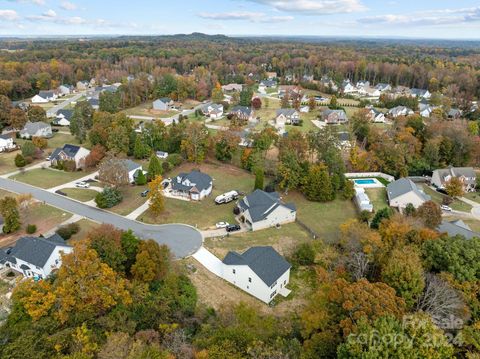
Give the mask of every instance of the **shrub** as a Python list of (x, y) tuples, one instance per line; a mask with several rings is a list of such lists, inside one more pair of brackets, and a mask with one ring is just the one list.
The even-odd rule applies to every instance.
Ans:
[(120, 192), (117, 188), (111, 187), (106, 187), (104, 190), (95, 197), (95, 201), (98, 207), (103, 209), (106, 208), (111, 208), (120, 203), (123, 199), (123, 198)]
[(163, 173), (166, 173), (171, 170), (173, 166), (171, 166), (173, 165), (169, 162), (166, 161), (161, 164)]
[(32, 234), (36, 232), (37, 230), (37, 226), (34, 224), (28, 224), (26, 228), (26, 231), (28, 234)]
[(179, 154), (170, 154), (167, 160), (173, 167), (176, 167), (182, 164), (184, 160), (182, 156)]
[(306, 243), (299, 244), (297, 247), (295, 251), (292, 256), (292, 262), (295, 264), (304, 266), (306, 265), (310, 265), (314, 264), (315, 260), (315, 251), (311, 243)]
[(60, 236), (65, 240), (66, 240), (70, 239), (73, 235), (78, 233), (80, 229), (80, 226), (76, 223), (73, 223), (62, 226), (55, 232)]
[(36, 148), (31, 141), (26, 141), (21, 148), (22, 154), (25, 157), (33, 157), (35, 153)]
[(20, 154), (17, 154), (14, 160), (16, 167), (20, 167), (19, 168), (26, 166), (27, 163), (23, 155), (19, 153)]
[(146, 177), (142, 170), (140, 170), (139, 169), (138, 174), (135, 180), (135, 183), (140, 186), (143, 185), (144, 185), (148, 182), (147, 181)]

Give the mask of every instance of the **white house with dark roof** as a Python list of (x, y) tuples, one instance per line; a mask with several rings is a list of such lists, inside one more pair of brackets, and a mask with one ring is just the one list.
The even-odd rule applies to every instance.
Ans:
[(224, 106), (221, 104), (208, 104), (203, 107), (202, 111), (204, 115), (209, 117), (210, 118), (215, 120), (219, 119), (223, 116), (224, 110)]
[(230, 115), (236, 116), (238, 118), (242, 120), (248, 121), (252, 121), (254, 118), (254, 112), (252, 108), (251, 107), (243, 106), (234, 106), (230, 112)]
[(69, 161), (75, 161), (76, 169), (80, 169), (85, 168), (85, 163), (86, 157), (90, 154), (89, 150), (79, 146), (68, 144), (66, 144), (62, 147), (56, 148), (50, 156), (50, 161), (52, 166), (56, 167), (59, 163)]
[(375, 87), (375, 89), (379, 90), (381, 93), (389, 91), (393, 90), (392, 89), (391, 85), (386, 83), (378, 83)]
[(125, 159), (121, 161), (123, 165), (127, 170), (128, 172), (129, 183), (133, 183), (135, 182), (138, 175), (139, 175), (139, 171), (142, 171), (145, 175), (146, 173), (143, 169), (142, 165), (135, 162), (129, 159)]
[(403, 106), (398, 106), (393, 108), (388, 111), (388, 115), (392, 117), (392, 118), (396, 118), (400, 116), (406, 116), (413, 115), (414, 113), (414, 111), (407, 107)]
[(34, 137), (51, 138), (53, 135), (51, 125), (41, 121), (37, 122), (32, 122), (28, 121), (25, 125), (23, 129), (19, 132), (19, 136), (24, 139), (30, 139)]
[(223, 261), (223, 279), (268, 304), (279, 294), (286, 296), (291, 292), (286, 287), (289, 283), (290, 271), (291, 265), (277, 252), (269, 245), (264, 247), (253, 247), (241, 254), (232, 251), (227, 253)]
[(268, 193), (264, 191), (257, 189), (238, 202), (237, 207), (239, 212), (240, 220), (246, 224), (252, 231), (254, 231), (277, 226), (283, 224), (294, 222), (296, 219), (296, 206), (292, 203), (284, 204), (277, 192)]
[(369, 110), (369, 116), (372, 122), (377, 123), (384, 123), (385, 121), (385, 114), (382, 112), (378, 110), (373, 107), (366, 108)]
[(208, 175), (199, 171), (192, 171), (189, 173), (181, 173), (176, 177), (172, 180), (171, 185), (172, 195), (190, 199), (195, 201), (199, 201), (211, 194), (213, 187), (213, 182), (212, 178)]
[(480, 233), (475, 232), (465, 223), (461, 220), (457, 220), (455, 221), (444, 221), (437, 227), (437, 231), (443, 234), (444, 233), (451, 237), (457, 236), (463, 236), (464, 238), (469, 240), (473, 238), (480, 238)]
[(63, 96), (71, 94), (74, 90), (73, 86), (63, 84), (65, 85), (60, 85), (58, 88), (58, 92)]
[(31, 100), (31, 102), (35, 104), (40, 103), (47, 103), (51, 101), (55, 101), (57, 98), (57, 96), (55, 92), (53, 91), (40, 91), (39, 94), (35, 95)]
[(348, 93), (352, 93), (357, 91), (357, 88), (352, 84), (350, 80), (344, 80), (342, 83), (341, 88), (343, 93), (348, 94)]
[(475, 191), (476, 187), (476, 174), (473, 167), (450, 167), (445, 169), (438, 169), (433, 171), (431, 181), (432, 185), (440, 189), (444, 189), (446, 184), (454, 177), (458, 178), (462, 182), (465, 192), (471, 192)]
[(0, 134), (0, 152), (2, 152), (12, 150), (16, 148), (16, 145), (13, 139), (10, 135), (6, 134), (4, 135)]
[(70, 122), (72, 117), (73, 117), (73, 110), (63, 109), (59, 110), (58, 110), (55, 116), (55, 118), (52, 122), (53, 125), (60, 126), (70, 126)]
[(428, 99), (431, 97), (431, 93), (427, 90), (423, 89), (413, 88), (411, 89), (410, 90), (410, 94), (412, 97)]
[(388, 184), (387, 189), (387, 195), (390, 206), (396, 208), (401, 212), (408, 206), (406, 205), (412, 204), (416, 208), (418, 208), (424, 203), (431, 200), (431, 196), (427, 195), (413, 183), (410, 179), (406, 178), (402, 178)]
[(22, 237), (16, 242), (14, 247), (0, 250), (0, 266), (4, 267), (8, 267), (16, 271), (21, 273), (26, 277), (32, 277), (41, 279), (49, 276), (52, 272), (60, 267), (62, 263), (61, 255), (69, 253), (73, 251), (72, 247), (67, 245), (63, 239), (56, 234), (48, 238), (36, 237)]

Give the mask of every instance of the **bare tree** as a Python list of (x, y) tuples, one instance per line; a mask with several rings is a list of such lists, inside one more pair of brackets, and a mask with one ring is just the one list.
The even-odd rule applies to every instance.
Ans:
[(365, 253), (361, 252), (354, 252), (348, 257), (347, 261), (347, 265), (350, 273), (351, 273), (354, 280), (357, 281), (363, 278), (366, 278), (370, 268), (370, 261), (368, 257)]
[(127, 167), (123, 161), (112, 156), (109, 156), (102, 161), (99, 167), (99, 177), (100, 181), (116, 186), (123, 186), (129, 184), (129, 175)]
[(436, 275), (430, 273), (425, 275), (425, 288), (423, 293), (417, 303), (417, 310), (421, 310), (431, 315), (435, 323), (439, 325), (447, 320), (451, 320), (453, 318), (463, 317), (465, 305), (460, 295), (445, 281)]

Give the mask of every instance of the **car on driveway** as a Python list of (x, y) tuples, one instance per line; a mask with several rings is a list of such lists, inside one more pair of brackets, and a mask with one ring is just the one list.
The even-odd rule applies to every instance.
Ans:
[(226, 231), (229, 232), (235, 232), (240, 230), (241, 229), (240, 225), (236, 224), (232, 224), (234, 225), (230, 225), (226, 227)]
[(452, 208), (446, 205), (441, 205), (441, 208), (443, 211), (452, 212)]
[(88, 183), (84, 181), (80, 181), (82, 182), (77, 182), (75, 183), (75, 187), (80, 188), (88, 188), (90, 187), (89, 183)]
[(226, 228), (230, 225), (229, 224), (228, 222), (220, 222), (216, 223), (216, 228), (219, 229)]
[(144, 190), (146, 191), (141, 192), (141, 197), (147, 197), (149, 192), (151, 191), (147, 190)]

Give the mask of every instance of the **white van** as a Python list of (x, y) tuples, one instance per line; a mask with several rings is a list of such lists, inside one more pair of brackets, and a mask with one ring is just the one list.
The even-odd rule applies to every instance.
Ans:
[(215, 203), (218, 204), (225, 204), (237, 199), (239, 195), (237, 191), (232, 191), (225, 193), (216, 197), (215, 199)]

